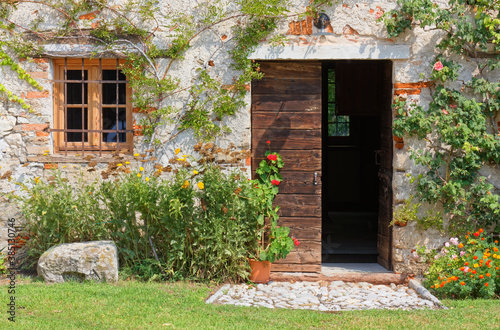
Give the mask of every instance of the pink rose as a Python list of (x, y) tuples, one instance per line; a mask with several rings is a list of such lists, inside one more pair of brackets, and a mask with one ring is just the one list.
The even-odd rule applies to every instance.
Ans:
[(444, 67), (442, 63), (440, 62), (442, 61), (439, 61), (435, 63), (434, 66), (434, 70), (439, 71), (441, 71), (443, 68)]

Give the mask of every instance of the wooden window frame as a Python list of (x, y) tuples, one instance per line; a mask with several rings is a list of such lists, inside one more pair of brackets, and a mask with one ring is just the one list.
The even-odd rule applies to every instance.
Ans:
[[(54, 126), (52, 130), (54, 141), (54, 152), (59, 153), (78, 152), (82, 153), (89, 152), (99, 152), (99, 155), (116, 151), (130, 154), (133, 153), (133, 120), (131, 96), (132, 92), (127, 80), (126, 83), (126, 100), (124, 105), (120, 105), (117, 98), (115, 107), (126, 108), (126, 125), (125, 132), (116, 131), (117, 134), (126, 133), (126, 138), (124, 142), (102, 142), (102, 134), (107, 132), (102, 129), (102, 120), (101, 116), (103, 107), (102, 100), (102, 70), (116, 70), (121, 65), (125, 63), (125, 60), (113, 59), (102, 59), (62, 58), (64, 59), (53, 59), (54, 69)], [(65, 113), (67, 110), (67, 105), (65, 102), (65, 84), (69, 81), (65, 75), (66, 70), (87, 70), (88, 74), (86, 82), (88, 85), (88, 99), (87, 103), (88, 113), (87, 142), (70, 142), (66, 141), (67, 127), (65, 127)]]

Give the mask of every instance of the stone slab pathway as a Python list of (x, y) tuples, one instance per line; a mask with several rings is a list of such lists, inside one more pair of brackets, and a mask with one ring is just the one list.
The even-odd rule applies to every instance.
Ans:
[(423, 309), (436, 309), (440, 307), (432, 301), (421, 297), (412, 289), (405, 285), (375, 285), (365, 282), (354, 283), (339, 281), (328, 282), (324, 281), (316, 282), (271, 282), (267, 284), (250, 285), (246, 284), (226, 284), (207, 300), (207, 303), (274, 308), (305, 309), (323, 311), (363, 310), (368, 309), (400, 309), (404, 310)]

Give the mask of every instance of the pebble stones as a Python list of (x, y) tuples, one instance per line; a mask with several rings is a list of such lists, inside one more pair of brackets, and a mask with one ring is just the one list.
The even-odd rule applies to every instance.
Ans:
[(225, 285), (211, 297), (207, 301), (207, 303), (224, 304), (230, 304), (240, 306), (248, 306), (272, 308), (307, 309), (326, 312), (331, 311), (377, 309), (398, 309), (409, 310), (426, 308), (431, 309), (437, 308), (434, 302), (418, 295), (416, 291), (403, 285), (374, 285), (366, 282), (352, 283), (340, 281), (326, 282), (298, 282), (292, 283), (271, 281), (267, 285), (259, 284), (257, 286), (244, 284)]

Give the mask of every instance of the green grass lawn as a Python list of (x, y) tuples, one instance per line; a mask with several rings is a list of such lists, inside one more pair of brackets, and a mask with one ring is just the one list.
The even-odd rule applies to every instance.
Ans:
[(10, 300), (6, 285), (1, 286), (2, 315), (0, 322), (0, 329), (164, 329), (173, 328), (196, 329), (262, 329), (266, 328), (287, 329), (305, 328), (310, 329), (346, 328), (351, 329), (500, 329), (500, 300), (443, 301), (450, 310), (432, 310), (404, 311), (378, 310), (326, 313), (312, 311), (240, 307), (205, 304), (205, 300), (215, 288), (205, 285), (182, 282), (176, 283), (145, 283), (129, 281), (121, 281), (114, 285), (94, 283), (69, 283), (50, 285), (38, 282), (28, 283), (21, 281), (17, 286), (15, 296), (17, 307), (15, 324), (7, 320), (6, 304)]

